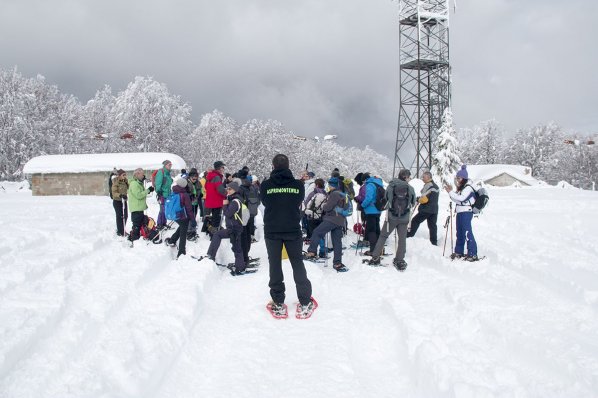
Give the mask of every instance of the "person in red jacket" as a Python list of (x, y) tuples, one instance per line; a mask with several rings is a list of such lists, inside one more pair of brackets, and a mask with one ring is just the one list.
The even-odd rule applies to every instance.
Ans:
[(207, 174), (205, 187), (206, 191), (206, 196), (205, 207), (210, 210), (210, 220), (208, 230), (211, 236), (220, 229), (223, 203), (227, 196), (227, 195), (224, 183), (224, 174), (225, 164), (221, 161), (215, 161), (213, 170)]

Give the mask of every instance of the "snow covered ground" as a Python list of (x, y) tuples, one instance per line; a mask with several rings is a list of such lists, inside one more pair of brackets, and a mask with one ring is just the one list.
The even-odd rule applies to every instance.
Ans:
[[(490, 206), (473, 224), (481, 254), (489, 258), (479, 263), (452, 262), (441, 256), (443, 247), (432, 247), (427, 240), (427, 228), (423, 224), (415, 238), (408, 240), (407, 271), (401, 274), (391, 267), (370, 268), (351, 250), (345, 251), (344, 261), (352, 270), (342, 275), (323, 265), (306, 263), (319, 307), (310, 320), (274, 320), (264, 309), (269, 298), (267, 264), (263, 242), (254, 245), (251, 256), (263, 258), (259, 273), (235, 278), (208, 261), (198, 262), (189, 258), (172, 262), (170, 248), (138, 242), (132, 250), (114, 236), (114, 218), (111, 200), (105, 197), (32, 197), (29, 190), (0, 189), (0, 397), (298, 397), (595, 397), (598, 393), (598, 247), (596, 243), (598, 193), (555, 188), (492, 189)], [(286, 265), (289, 308), (297, 301), (290, 266)], [(188, 254), (205, 254), (208, 243), (206, 239), (188, 245)], [(439, 221), (439, 235), (446, 217), (447, 197), (443, 193)], [(233, 258), (226, 240), (219, 254), (223, 262)], [(157, 214), (153, 200), (150, 215)], [(347, 244), (356, 238), (350, 233)]]

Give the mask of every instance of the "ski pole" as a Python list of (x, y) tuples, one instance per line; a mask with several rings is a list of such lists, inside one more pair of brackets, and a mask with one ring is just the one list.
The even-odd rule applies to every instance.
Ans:
[(446, 244), (448, 236), (448, 230), (450, 219), (451, 215), (447, 216), (446, 220), (444, 224), (445, 234), (443, 252), (443, 258), (445, 254)]
[(125, 199), (121, 198), (122, 203), (122, 207), (123, 211), (122, 211), (123, 229), (123, 236), (126, 236), (126, 230), (125, 232), (126, 222), (126, 203)]
[(419, 201), (415, 206), (409, 220), (409, 222), (407, 226), (407, 231), (409, 232), (411, 227), (412, 219), (414, 218), (417, 208), (418, 210), (419, 203)]

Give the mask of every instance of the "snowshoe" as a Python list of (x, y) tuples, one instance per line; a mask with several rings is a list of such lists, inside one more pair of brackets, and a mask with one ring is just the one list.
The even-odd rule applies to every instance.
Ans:
[(170, 247), (175, 247), (176, 245), (176, 243), (172, 242), (170, 238), (166, 238), (164, 241), (165, 244)]
[(397, 261), (396, 259), (394, 260), (393, 261), (393, 265), (398, 271), (403, 272), (407, 267), (407, 263), (403, 260)]
[(274, 318), (279, 319), (286, 319), (288, 316), (288, 312), (287, 305), (283, 303), (281, 304), (273, 302), (275, 301), (271, 301), (267, 304), (266, 308)]
[(381, 261), (380, 257), (372, 257), (369, 261), (367, 260), (363, 260), (368, 262), (366, 263), (371, 266), (379, 266), (381, 265)]
[(305, 261), (307, 261), (315, 263), (323, 263), (326, 261), (323, 259), (321, 259), (317, 257), (314, 253), (304, 252), (303, 259)]
[(486, 258), (485, 256), (479, 257), (477, 255), (469, 256), (470, 255), (463, 257), (463, 261), (474, 262), (480, 261)]
[(315, 299), (311, 296), (310, 301), (307, 305), (303, 305), (300, 303), (297, 304), (296, 311), (296, 318), (299, 319), (306, 319), (310, 318), (313, 313), (318, 306), (318, 304)]
[(454, 253), (452, 253), (450, 257), (451, 260), (459, 259), (463, 259), (465, 256), (464, 254)]
[(344, 264), (340, 263), (338, 264), (334, 264), (333, 267), (337, 272), (347, 272), (349, 269)]

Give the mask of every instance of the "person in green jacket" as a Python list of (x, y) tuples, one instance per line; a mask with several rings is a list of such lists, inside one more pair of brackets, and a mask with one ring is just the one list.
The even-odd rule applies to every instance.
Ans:
[(163, 168), (159, 170), (156, 174), (154, 182), (158, 200), (160, 204), (160, 209), (159, 214), (157, 220), (157, 228), (161, 229), (165, 227), (167, 223), (164, 206), (166, 198), (170, 195), (173, 181), (171, 174), (172, 162), (169, 160), (163, 160)]
[(133, 174), (133, 178), (129, 181), (128, 198), (128, 202), (133, 226), (128, 240), (133, 241), (139, 239), (140, 235), (140, 230), (144, 220), (144, 211), (148, 208), (146, 200), (148, 194), (154, 191), (154, 188), (151, 186), (146, 189), (144, 186), (145, 175), (143, 169), (137, 168)]

